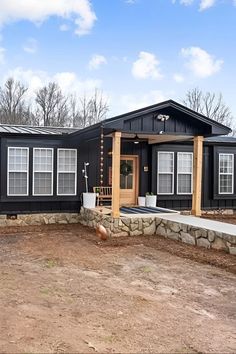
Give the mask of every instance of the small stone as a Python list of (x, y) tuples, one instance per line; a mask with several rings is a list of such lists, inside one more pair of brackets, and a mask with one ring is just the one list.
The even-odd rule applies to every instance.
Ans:
[(166, 234), (168, 238), (174, 240), (178, 240), (179, 238), (179, 234), (177, 233), (172, 232), (169, 230), (168, 229)]
[(182, 241), (183, 242), (189, 244), (195, 245), (195, 238), (189, 234), (184, 232), (181, 232), (180, 234), (180, 238)]
[(228, 248), (225, 243), (221, 238), (216, 238), (212, 244), (212, 248), (217, 250), (221, 250), (228, 251)]
[(201, 247), (210, 248), (211, 246), (210, 242), (205, 238), (201, 238), (197, 239), (197, 245)]
[(232, 255), (236, 255), (236, 247), (229, 247), (229, 253)]
[(214, 231), (210, 230), (209, 232), (208, 230), (208, 240), (211, 242), (213, 242), (215, 238), (215, 234)]
[(177, 223), (171, 222), (169, 225), (170, 229), (175, 233), (178, 233), (179, 232), (181, 228), (179, 223)]
[(146, 235), (154, 235), (155, 233), (156, 225), (155, 227), (155, 222), (152, 222), (149, 226), (144, 228), (143, 230), (143, 234)]
[(142, 231), (138, 230), (133, 230), (135, 231), (130, 231), (130, 236), (138, 236), (142, 234)]
[(160, 226), (157, 226), (156, 230), (156, 234), (158, 234), (162, 236), (166, 236), (166, 230), (163, 226), (159, 225)]

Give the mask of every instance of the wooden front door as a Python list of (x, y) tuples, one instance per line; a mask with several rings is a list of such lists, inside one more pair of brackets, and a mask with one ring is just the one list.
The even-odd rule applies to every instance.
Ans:
[(120, 161), (121, 170), (120, 173), (120, 205), (136, 205), (137, 203), (138, 191), (139, 186), (138, 183), (138, 156), (128, 155), (122, 155)]

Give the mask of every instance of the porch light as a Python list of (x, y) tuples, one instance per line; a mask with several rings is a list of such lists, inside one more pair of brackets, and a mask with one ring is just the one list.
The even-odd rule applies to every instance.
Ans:
[(139, 144), (138, 135), (136, 134), (134, 138), (135, 140), (134, 139), (134, 144)]
[(163, 122), (168, 120), (170, 117), (169, 115), (159, 114), (157, 117), (158, 120), (163, 121)]

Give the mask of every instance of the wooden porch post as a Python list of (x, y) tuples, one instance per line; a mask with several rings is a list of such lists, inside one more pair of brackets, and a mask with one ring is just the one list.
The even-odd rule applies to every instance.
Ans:
[(203, 140), (204, 140), (203, 136), (198, 136), (194, 137), (194, 146), (193, 167), (193, 185), (192, 206), (192, 215), (199, 216), (201, 216), (201, 205), (202, 183), (202, 171), (203, 149)]
[(119, 218), (120, 214), (120, 160), (121, 140), (121, 132), (115, 132), (112, 137), (113, 141), (112, 158), (112, 214), (113, 218)]

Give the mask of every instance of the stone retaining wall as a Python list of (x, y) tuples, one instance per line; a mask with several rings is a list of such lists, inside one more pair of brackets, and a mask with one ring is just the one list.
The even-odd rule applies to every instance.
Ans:
[(43, 214), (24, 214), (18, 215), (14, 220), (14, 216), (13, 216), (9, 218), (5, 215), (0, 215), (0, 227), (13, 226), (23, 226), (34, 225), (55, 224), (65, 224), (78, 223), (80, 219), (80, 215), (77, 213), (45, 213)]
[(114, 219), (109, 215), (102, 214), (93, 210), (81, 208), (80, 219), (80, 223), (87, 226), (95, 228), (99, 224), (103, 225), (111, 236), (115, 237), (124, 236), (152, 235), (157, 234), (171, 239), (178, 240), (185, 243), (207, 248), (210, 248), (218, 250), (223, 250), (229, 253), (236, 255), (236, 236), (196, 227), (189, 225), (163, 219), (159, 217), (121, 217), (118, 219)]

